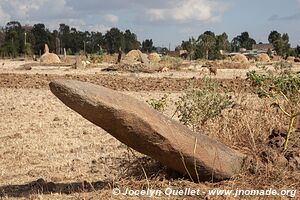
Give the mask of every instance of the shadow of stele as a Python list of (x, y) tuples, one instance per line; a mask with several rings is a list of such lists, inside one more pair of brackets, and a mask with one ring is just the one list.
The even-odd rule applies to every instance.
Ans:
[(64, 194), (68, 194), (86, 192), (90, 192), (99, 190), (112, 188), (114, 182), (110, 181), (105, 181), (89, 182), (85, 181), (81, 182), (65, 183), (60, 183), (48, 182), (43, 179), (39, 179), (36, 181), (34, 181), (27, 184), (19, 185), (14, 185), (0, 186), (0, 197), (27, 197), (34, 194), (49, 194), (53, 193)]

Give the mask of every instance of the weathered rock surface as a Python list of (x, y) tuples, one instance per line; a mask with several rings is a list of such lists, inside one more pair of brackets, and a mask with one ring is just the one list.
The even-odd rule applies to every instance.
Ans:
[(270, 58), (268, 54), (264, 53), (260, 53), (262, 54), (259, 54), (255, 57), (256, 61), (261, 62), (270, 62)]
[(295, 57), (293, 56), (288, 56), (286, 60), (289, 62), (294, 62), (295, 61)]
[(125, 63), (133, 64), (134, 63), (138, 62), (146, 64), (149, 64), (149, 60), (146, 54), (144, 54), (139, 50), (132, 50), (127, 54), (126, 55), (122, 61)]
[(149, 64), (149, 60), (147, 55), (139, 51), (140, 61), (145, 64), (147, 64), (145, 65)]
[(244, 155), (237, 152), (214, 140), (204, 135), (194, 133), (186, 127), (156, 111), (150, 108), (145, 104), (135, 99), (128, 96), (107, 88), (84, 82), (68, 80), (58, 80), (50, 83), (50, 90), (66, 105), (77, 112), (85, 118), (105, 130), (120, 141), (136, 150), (153, 158), (181, 173), (192, 177), (193, 181), (202, 181), (214, 179), (215, 180), (221, 180), (229, 178), (238, 173), (243, 166)]
[(82, 56), (80, 55), (78, 56), (76, 56), (75, 69), (84, 69), (86, 64), (85, 63), (83, 60)]
[(42, 55), (40, 59), (40, 62), (43, 64), (54, 64), (61, 63), (61, 62), (59, 58), (56, 54), (52, 53), (46, 53)]
[(161, 61), (161, 58), (159, 54), (157, 53), (150, 53), (148, 56), (149, 61), (154, 62), (152, 63), (157, 63)]
[(232, 57), (232, 61), (242, 63), (249, 63), (249, 61), (247, 57), (245, 55), (241, 54), (237, 54)]
[(49, 53), (49, 49), (47, 44), (45, 44), (44, 54), (41, 56), (40, 61), (43, 64), (52, 64), (61, 63), (61, 61), (59, 57), (55, 54), (53, 53)]

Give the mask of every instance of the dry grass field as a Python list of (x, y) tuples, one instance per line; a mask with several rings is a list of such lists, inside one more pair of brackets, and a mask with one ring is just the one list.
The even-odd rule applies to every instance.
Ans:
[[(48, 83), (55, 79), (75, 79), (92, 82), (101, 85), (120, 91), (146, 103), (147, 100), (161, 98), (164, 94), (168, 94), (167, 107), (165, 114), (171, 117), (175, 110), (174, 103), (187, 86), (201, 87), (200, 72), (171, 72), (151, 74), (140, 74), (108, 72), (102, 72), (97, 69), (82, 71), (55, 69), (34, 69), (27, 71), (14, 69), (22, 63), (5, 61), (5, 65), (0, 70), (0, 198), (9, 199), (128, 199), (128, 196), (115, 196), (111, 193), (113, 188), (120, 188), (123, 192), (127, 188), (135, 189), (160, 188), (184, 188), (188, 187), (206, 192), (210, 189), (288, 189), (300, 189), (300, 160), (285, 160), (278, 153), (278, 149), (269, 146), (273, 141), (268, 137), (274, 129), (282, 130), (287, 127), (288, 122), (283, 115), (270, 107), (271, 101), (260, 99), (251, 93), (251, 88), (245, 79), (246, 70), (224, 70), (219, 72), (216, 78), (223, 88), (229, 91), (238, 106), (223, 111), (221, 116), (209, 121), (204, 125), (198, 131), (250, 156), (244, 170), (230, 181), (194, 183), (176, 173), (150, 158), (133, 151), (118, 141), (105, 131), (86, 120), (59, 101), (49, 90)], [(156, 199), (238, 199), (229, 196), (209, 196), (203, 193), (198, 196), (183, 196), (161, 197)], [(296, 132), (292, 137), (289, 151), (296, 155), (300, 156), (300, 133)], [(243, 196), (239, 199), (291, 199), (285, 196), (267, 197), (249, 197)], [(132, 197), (129, 199), (144, 199), (140, 197)], [(300, 198), (299, 193), (295, 199)]]

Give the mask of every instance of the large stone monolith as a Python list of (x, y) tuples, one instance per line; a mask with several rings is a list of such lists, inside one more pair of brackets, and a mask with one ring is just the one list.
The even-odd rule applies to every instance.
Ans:
[(58, 80), (50, 83), (50, 89), (63, 103), (96, 125), (102, 128), (123, 143), (139, 152), (147, 155), (159, 161), (165, 165), (181, 173), (191, 177), (195, 181), (205, 181), (213, 179), (218, 180), (227, 179), (240, 172), (245, 156), (212, 139), (205, 135), (194, 133), (186, 127), (151, 108), (144, 103), (121, 93), (107, 88), (84, 82), (68, 80)]
[(44, 50), (44, 54), (41, 56), (40, 61), (43, 64), (54, 64), (61, 63), (61, 61), (59, 57), (55, 54), (53, 53), (49, 53), (49, 48), (47, 44), (45, 44)]

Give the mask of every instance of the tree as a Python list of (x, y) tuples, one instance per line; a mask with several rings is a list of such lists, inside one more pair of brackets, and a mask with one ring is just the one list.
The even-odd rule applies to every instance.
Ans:
[(35, 53), (35, 54), (39, 54), (41, 50), (42, 53), (44, 49), (44, 45), (47, 44), (49, 45), (49, 39), (48, 35), (51, 33), (47, 32), (46, 28), (44, 24), (35, 24), (32, 29), (31, 31), (33, 36), (35, 40), (35, 43), (33, 48)]
[(70, 47), (70, 27), (68, 25), (64, 24), (60, 24), (59, 27), (59, 34), (60, 44), (61, 48), (69, 49)]
[(238, 52), (241, 47), (240, 46), (240, 42), (238, 37), (237, 37), (233, 38), (233, 40), (231, 42), (231, 50), (234, 52)]
[(273, 44), (275, 50), (278, 55), (283, 56), (287, 55), (290, 47), (289, 42), (289, 37), (287, 33), (282, 34), (282, 35), (276, 31), (271, 31), (268, 38), (269, 42)]
[(26, 56), (30, 56), (33, 55), (33, 50), (31, 49), (33, 49), (31, 44), (30, 43), (26, 43), (24, 50), (24, 52)]
[(289, 41), (289, 35), (287, 33), (283, 33), (282, 38), (282, 39), (288, 43)]
[(87, 31), (83, 32), (81, 31), (77, 31), (76, 28), (71, 28), (69, 32), (68, 34), (67, 32), (67, 37), (65, 37), (67, 43), (65, 43), (65, 47), (69, 52), (70, 53), (74, 54), (81, 51), (83, 49), (86, 54), (86, 52), (91, 53), (91, 48), (90, 33)]
[(297, 44), (296, 50), (295, 50), (298, 58), (299, 56), (300, 58), (300, 46), (298, 45)]
[(103, 49), (101, 48), (103, 48), (105, 44), (104, 37), (102, 34), (103, 33), (97, 32), (91, 32), (90, 37), (91, 42), (91, 46), (92, 50), (91, 48), (92, 53), (98, 53), (98, 51), (101, 55)]
[(200, 53), (200, 55), (204, 53), (206, 59), (209, 59), (209, 50), (212, 50), (213, 48), (216, 44), (216, 40), (215, 35), (214, 33), (210, 31), (206, 31), (201, 35), (199, 36), (197, 41), (198, 45), (198, 56)]
[(125, 46), (125, 52), (128, 52), (135, 49), (139, 49), (141, 44), (140, 43), (137, 39), (137, 38), (136, 34), (132, 33), (131, 32), (130, 30), (126, 30), (124, 34)]
[(18, 21), (11, 21), (9, 22), (8, 22), (5, 28), (5, 41), (3, 46), (3, 50), (5, 53), (6, 54), (15, 57), (19, 54), (25, 53), (24, 52), (25, 32), (21, 25)]
[(182, 49), (188, 51), (188, 52), (190, 59), (194, 59), (203, 58), (212, 60), (216, 59), (220, 59), (222, 57), (221, 52), (221, 50), (229, 51), (230, 49), (230, 43), (228, 40), (228, 36), (225, 32), (219, 35), (215, 35), (212, 31), (206, 31), (198, 37), (196, 41), (193, 37), (188, 40), (189, 41), (182, 41), (181, 46)]
[(107, 50), (110, 54), (115, 53), (117, 53), (119, 49), (120, 48), (124, 50), (125, 49), (125, 45), (124, 36), (122, 32), (117, 28), (112, 28), (104, 35)]
[(224, 50), (229, 51), (230, 49), (230, 43), (228, 39), (228, 35), (224, 32), (223, 34), (217, 36), (216, 41), (216, 45), (218, 50)]
[(0, 47), (4, 44), (5, 40), (5, 33), (3, 29), (0, 29)]
[(275, 50), (278, 55), (283, 56), (287, 53), (287, 43), (281, 38), (273, 42), (273, 45)]
[(240, 48), (244, 48), (250, 50), (252, 49), (253, 44), (256, 44), (256, 41), (252, 38), (250, 37), (248, 32), (242, 32), (241, 35), (239, 35), (234, 38), (233, 39), (231, 43), (233, 48), (232, 50), (235, 51), (239, 51)]
[(240, 37), (241, 47), (244, 48), (251, 50), (252, 49), (252, 45), (255, 44), (256, 44), (256, 42), (252, 37), (251, 39), (248, 32), (243, 32)]
[(272, 45), (275, 41), (280, 39), (281, 38), (281, 34), (279, 33), (275, 30), (271, 31), (271, 32), (268, 37), (269, 44), (270, 43), (272, 43)]
[(221, 58), (221, 51), (230, 51), (230, 43), (228, 39), (228, 35), (224, 32), (223, 34), (217, 36), (216, 39), (216, 58)]
[(152, 39), (147, 39), (143, 41), (142, 44), (142, 51), (144, 52), (151, 53), (153, 51), (154, 47), (153, 48), (153, 43)]
[(195, 59), (196, 43), (196, 41), (194, 37), (191, 38), (190, 37), (188, 41), (182, 41), (181, 47), (182, 49), (187, 51), (188, 53), (188, 57), (189, 55), (190, 60)]

